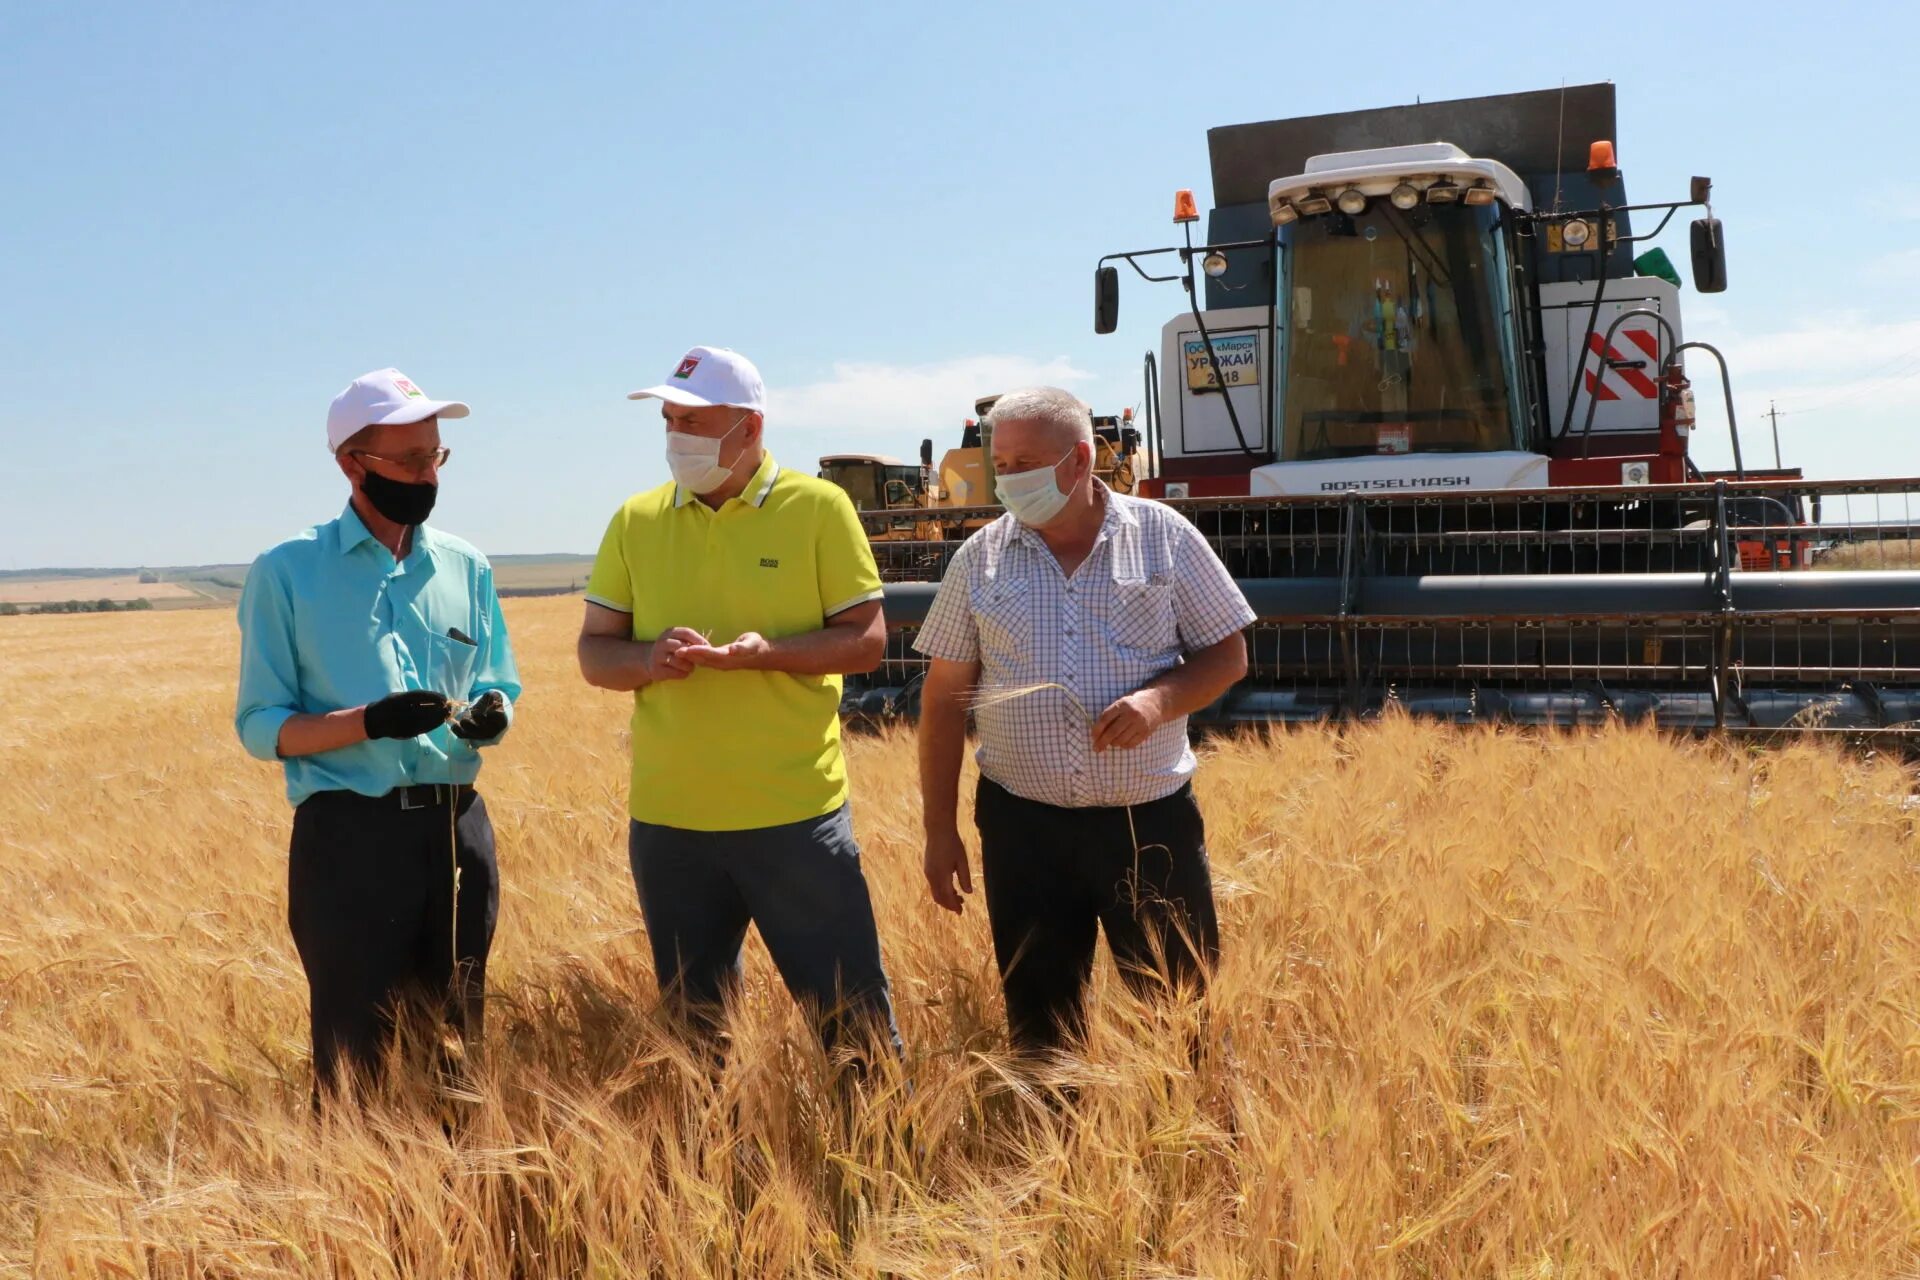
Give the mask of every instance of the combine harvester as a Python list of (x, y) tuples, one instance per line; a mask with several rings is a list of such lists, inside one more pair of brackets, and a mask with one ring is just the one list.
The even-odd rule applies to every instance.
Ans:
[[(1614, 87), (1604, 84), (1212, 129), (1213, 195), (1205, 245), (1192, 243), (1199, 212), (1187, 191), (1175, 199), (1183, 246), (1108, 255), (1096, 270), (1096, 331), (1115, 330), (1121, 270), (1185, 287), (1188, 303), (1147, 358), (1141, 493), (1177, 506), (1214, 544), (1257, 610), (1247, 678), (1197, 720), (1204, 724), (1366, 718), (1392, 706), (1446, 720), (1572, 725), (1623, 717), (1677, 730), (1893, 732), (1909, 743), (1920, 719), (1920, 572), (1869, 567), (1910, 563), (1907, 540), (1920, 535), (1920, 479), (1808, 482), (1795, 470), (1746, 468), (1724, 360), (1682, 330), (1679, 278), (1654, 241), (1682, 208), (1701, 207), (1689, 235), (1695, 289), (1726, 288), (1725, 238), (1700, 177), (1685, 201), (1631, 204), (1614, 158)], [(883, 668), (848, 684), (847, 712), (867, 718), (914, 714), (922, 665), (910, 643), (958, 537), (887, 541), (884, 516), (872, 522), (894, 636)], [(1734, 471), (1704, 474), (1688, 455), (1694, 423), (1686, 355), (1712, 359), (1726, 398)], [(998, 514), (986, 507), (940, 513), (954, 531)], [(1866, 570), (1822, 569), (1832, 549)]]

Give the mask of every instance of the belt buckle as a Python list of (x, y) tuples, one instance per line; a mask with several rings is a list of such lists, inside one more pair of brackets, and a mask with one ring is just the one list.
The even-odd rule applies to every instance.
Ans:
[(401, 787), (400, 802), (400, 808), (404, 811), (423, 809), (430, 806), (431, 800), (415, 803), (413, 799), (414, 792), (418, 789), (414, 786)]

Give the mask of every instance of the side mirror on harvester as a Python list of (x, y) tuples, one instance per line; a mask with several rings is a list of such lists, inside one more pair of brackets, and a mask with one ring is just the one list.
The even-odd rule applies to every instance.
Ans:
[(1105, 265), (1096, 268), (1096, 288), (1095, 333), (1103, 335), (1113, 333), (1117, 326), (1119, 299), (1117, 267)]
[(1720, 219), (1709, 217), (1695, 220), (1691, 224), (1691, 246), (1692, 268), (1695, 287), (1700, 293), (1718, 293), (1727, 289), (1727, 273), (1723, 227)]

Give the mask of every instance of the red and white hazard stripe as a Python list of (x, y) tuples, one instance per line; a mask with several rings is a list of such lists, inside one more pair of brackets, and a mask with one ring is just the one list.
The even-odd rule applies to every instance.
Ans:
[(1650, 330), (1628, 328), (1619, 334), (1646, 356), (1647, 368), (1617, 367), (1607, 362), (1628, 360), (1617, 347), (1606, 345), (1600, 335), (1590, 331), (1588, 335), (1588, 350), (1596, 359), (1598, 370), (1585, 368), (1583, 374), (1587, 391), (1598, 400), (1605, 401), (1632, 398), (1658, 399), (1658, 390), (1654, 379), (1646, 368), (1658, 369), (1658, 340)]

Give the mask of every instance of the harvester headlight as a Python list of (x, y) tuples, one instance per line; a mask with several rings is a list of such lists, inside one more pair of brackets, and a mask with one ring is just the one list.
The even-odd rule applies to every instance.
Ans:
[(1403, 182), (1395, 187), (1390, 194), (1389, 199), (1395, 209), (1410, 210), (1420, 203), (1420, 192), (1410, 184)]
[(1364, 212), (1368, 203), (1368, 197), (1357, 188), (1350, 187), (1339, 194), (1336, 205), (1342, 213), (1352, 216), (1356, 216)]
[(1428, 203), (1435, 204), (1454, 203), (1460, 198), (1461, 188), (1450, 180), (1442, 178), (1430, 185), (1425, 192), (1425, 198)]
[(1224, 275), (1228, 268), (1228, 259), (1224, 253), (1214, 251), (1207, 254), (1203, 259), (1202, 268), (1205, 274), (1211, 278), (1218, 278)]
[(1463, 200), (1467, 205), (1480, 206), (1491, 204), (1495, 198), (1496, 193), (1492, 185), (1476, 185), (1465, 190)]
[(1299, 218), (1299, 213), (1292, 203), (1284, 201), (1277, 201), (1270, 208), (1272, 222), (1276, 227), (1290, 224)]
[(1328, 213), (1332, 207), (1331, 201), (1323, 195), (1313, 194), (1295, 199), (1294, 206), (1301, 216), (1312, 216)]
[(1577, 249), (1587, 244), (1591, 238), (1592, 229), (1588, 223), (1581, 219), (1571, 219), (1562, 226), (1562, 240), (1567, 247)]

